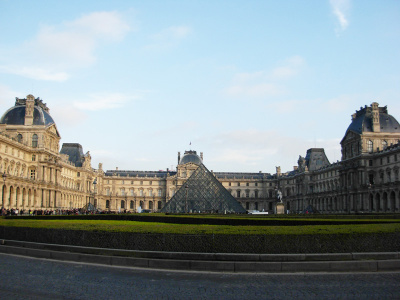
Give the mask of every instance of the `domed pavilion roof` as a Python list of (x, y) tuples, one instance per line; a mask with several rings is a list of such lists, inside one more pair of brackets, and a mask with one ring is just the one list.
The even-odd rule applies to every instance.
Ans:
[(202, 162), (201, 158), (197, 155), (196, 151), (190, 150), (189, 151), (185, 151), (185, 152), (182, 158), (181, 159), (180, 158), (179, 165), (181, 165), (188, 163), (193, 163), (201, 166)]
[[(24, 125), (25, 121), (26, 105), (26, 99), (22, 99), (16, 98), (15, 106), (12, 107), (6, 111), (3, 115), (0, 120), (0, 124), (17, 125)], [(54, 119), (49, 115), (49, 110), (45, 104), (38, 98), (34, 99), (33, 95), (28, 95), (27, 98), (34, 100), (33, 115), (33, 125), (46, 125), (55, 124)]]
[[(359, 134), (370, 132), (374, 132), (373, 129), (373, 118), (372, 107), (365, 106), (355, 113), (352, 117), (352, 122), (347, 129), (346, 133), (350, 131)], [(392, 116), (388, 114), (387, 106), (383, 107), (379, 107), (379, 118), (380, 132), (385, 133), (400, 133), (400, 126), (397, 120)]]

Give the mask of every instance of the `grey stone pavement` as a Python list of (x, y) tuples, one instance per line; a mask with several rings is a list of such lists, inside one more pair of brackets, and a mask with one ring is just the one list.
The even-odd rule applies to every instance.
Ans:
[(330, 273), (284, 274), (272, 274), (185, 272), (162, 270), (149, 270), (75, 263), (33, 258), (7, 254), (0, 254), (0, 299), (178, 299), (400, 299), (400, 272), (382, 273), (358, 273), (334, 274)]

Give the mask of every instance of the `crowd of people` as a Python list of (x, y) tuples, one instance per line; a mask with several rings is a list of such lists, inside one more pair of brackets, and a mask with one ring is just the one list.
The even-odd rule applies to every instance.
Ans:
[(0, 212), (0, 216), (17, 216), (21, 215), (28, 216), (54, 215), (78, 215), (101, 214), (126, 214), (135, 213), (128, 210), (123, 210), (115, 212), (116, 211), (103, 210), (105, 211), (95, 210), (90, 211), (83, 208), (64, 209), (48, 210), (30, 210), (32, 209), (26, 210), (22, 209), (20, 210), (12, 208), (11, 209), (7, 209), (3, 207)]

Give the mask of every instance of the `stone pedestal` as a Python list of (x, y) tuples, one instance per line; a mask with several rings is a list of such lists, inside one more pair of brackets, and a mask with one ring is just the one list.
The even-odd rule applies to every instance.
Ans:
[(276, 214), (284, 214), (284, 204), (282, 203), (277, 203), (276, 206)]

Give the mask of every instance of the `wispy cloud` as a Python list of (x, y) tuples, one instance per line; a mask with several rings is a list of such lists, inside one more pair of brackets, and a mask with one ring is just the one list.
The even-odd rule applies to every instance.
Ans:
[(192, 29), (187, 26), (170, 26), (151, 36), (150, 35), (150, 40), (151, 40), (150, 44), (145, 47), (147, 49), (156, 49), (158, 50), (163, 49), (167, 49), (175, 46), (182, 40), (188, 37), (192, 33)]
[(137, 99), (137, 97), (129, 96), (119, 93), (104, 93), (102, 94), (95, 94), (89, 95), (88, 100), (78, 101), (73, 101), (73, 106), (79, 109), (83, 110), (96, 111), (100, 110), (120, 108), (124, 106), (128, 102), (134, 99)]
[(131, 29), (129, 25), (120, 13), (113, 11), (109, 12), (94, 12), (83, 16), (75, 20), (52, 25), (44, 24), (40, 27), (37, 34), (30, 40), (19, 46), (16, 50), (12, 49), (7, 52), (7, 64), (0, 65), (0, 72), (14, 74), (39, 80), (58, 81), (64, 81), (68, 79), (72, 70), (89, 66), (96, 61), (95, 50), (103, 43), (107, 43), (119, 41), (124, 38)]
[(265, 70), (253, 72), (244, 72), (235, 74), (230, 86), (224, 89), (224, 93), (233, 97), (250, 97), (254, 98), (274, 96), (285, 94), (287, 92), (282, 82), (291, 78), (297, 75), (305, 64), (304, 59), (300, 56), (293, 56), (280, 63), (277, 67), (270, 70)]
[(336, 33), (346, 30), (349, 24), (348, 18), (348, 14), (350, 9), (350, 0), (330, 0), (330, 4), (332, 9), (332, 11), (336, 18), (338, 22), (338, 28), (336, 28)]
[(0, 72), (4, 73), (17, 75), (33, 79), (51, 81), (56, 81), (61, 82), (66, 80), (69, 78), (69, 74), (65, 72), (61, 72), (53, 71), (52, 70), (39, 67), (20, 67), (0, 66)]
[(192, 31), (190, 27), (184, 26), (173, 26), (166, 28), (151, 37), (155, 40), (161, 41), (170, 40), (176, 40), (184, 38), (188, 36), (191, 32)]
[(7, 106), (11, 106), (12, 102), (9, 101), (16, 98), (19, 94), (20, 96), (19, 92), (14, 91), (9, 88), (8, 86), (0, 84), (0, 104), (6, 104)]

